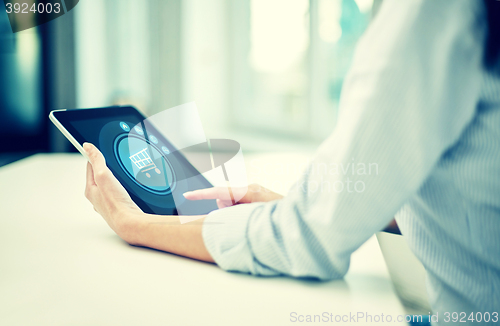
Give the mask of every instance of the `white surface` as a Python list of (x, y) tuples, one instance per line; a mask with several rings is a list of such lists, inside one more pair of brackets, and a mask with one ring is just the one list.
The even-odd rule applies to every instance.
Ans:
[(427, 314), (432, 310), (428, 300), (428, 295), (426, 285), (426, 272), (423, 265), (412, 252), (405, 240), (402, 236), (380, 231), (377, 235), (378, 242), (385, 260), (388, 271), (395, 286), (395, 291), (402, 300), (405, 307), (406, 312), (410, 314)]
[[(383, 259), (374, 237), (353, 255), (351, 268), (344, 281), (324, 282), (286, 278), (262, 278), (222, 271), (216, 266), (149, 249), (129, 246), (114, 234), (83, 196), (86, 160), (80, 155), (63, 154), (59, 155), (38, 155), (7, 166), (0, 170), (0, 325), (282, 325), (297, 324), (290, 321), (290, 313), (294, 311), (302, 315), (323, 313), (344, 314), (363, 312), (371, 314), (402, 314), (403, 310), (392, 289)], [(280, 174), (260, 169), (266, 162), (307, 162), (306, 156), (295, 154), (246, 155), (249, 178), (279, 191), (286, 191), (299, 171)], [(361, 321), (355, 325), (368, 324)]]

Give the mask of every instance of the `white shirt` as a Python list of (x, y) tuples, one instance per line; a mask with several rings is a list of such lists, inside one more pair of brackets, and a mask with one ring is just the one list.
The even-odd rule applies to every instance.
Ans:
[(434, 312), (499, 312), (500, 305), (500, 79), (494, 72), (484, 68), (483, 59), (487, 26), (483, 2), (478, 0), (385, 0), (380, 11), (358, 44), (351, 69), (343, 85), (338, 125), (331, 136), (321, 145), (307, 171), (282, 201), (235, 206), (214, 212), (207, 217), (203, 230), (205, 244), (218, 265), (226, 270), (265, 275), (286, 275), (327, 279), (341, 278), (348, 270), (351, 253), (376, 232), (383, 229), (395, 215), (402, 232), (411, 248), (427, 269), (429, 298)]

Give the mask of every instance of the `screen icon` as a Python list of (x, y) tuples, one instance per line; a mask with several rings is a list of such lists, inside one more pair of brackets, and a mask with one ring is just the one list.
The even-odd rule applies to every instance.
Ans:
[(165, 154), (169, 154), (170, 152), (170, 151), (166, 146), (162, 146), (162, 150)]
[(143, 129), (139, 126), (135, 126), (134, 129), (135, 130), (137, 134), (142, 135), (144, 135), (144, 133)]
[(155, 144), (158, 144), (158, 140), (154, 135), (150, 135), (149, 138), (150, 141)]
[(147, 150), (147, 148), (145, 148), (130, 157), (131, 160), (135, 165), (141, 172), (145, 173), (148, 178), (151, 178), (151, 175), (146, 171), (154, 170), (157, 174), (161, 174), (160, 168), (159, 170), (156, 166), (156, 165), (151, 158)]
[(125, 132), (129, 132), (130, 130), (130, 128), (127, 123), (123, 122), (120, 122), (120, 126)]

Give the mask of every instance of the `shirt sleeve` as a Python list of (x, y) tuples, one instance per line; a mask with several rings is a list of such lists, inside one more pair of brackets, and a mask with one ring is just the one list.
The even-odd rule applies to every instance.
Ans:
[(484, 9), (479, 1), (459, 0), (386, 0), (377, 16), (359, 42), (350, 71), (343, 85), (338, 123), (334, 132), (321, 146), (305, 172), (283, 200), (230, 207), (212, 213), (204, 220), (203, 237), (208, 250), (218, 265), (223, 269), (262, 275), (285, 275), (330, 279), (342, 277), (348, 270), (351, 253), (376, 232), (384, 228), (407, 199), (418, 190), (445, 151), (457, 141), (464, 129), (473, 119), (480, 89), (485, 29), (481, 22)]

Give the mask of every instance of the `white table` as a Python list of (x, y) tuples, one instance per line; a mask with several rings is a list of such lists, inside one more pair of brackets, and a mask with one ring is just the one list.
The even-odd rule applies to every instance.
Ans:
[[(0, 169), (0, 325), (258, 325), (294, 325), (299, 323), (291, 322), (290, 313), (312, 315), (326, 312), (340, 315), (359, 312), (367, 312), (372, 315), (403, 314), (403, 310), (392, 289), (379, 247), (374, 237), (353, 255), (351, 269), (343, 281), (321, 282), (283, 277), (265, 278), (225, 272), (216, 266), (149, 249), (130, 246), (116, 236), (84, 198), (85, 160), (78, 154), (59, 154), (55, 155), (37, 155)], [(246, 156), (250, 179), (284, 192), (296, 176), (292, 170), (277, 176), (271, 164), (261, 169), (269, 161), (279, 168), (279, 162), (305, 162), (307, 156), (295, 154), (262, 154)], [(353, 324), (360, 325), (366, 324), (363, 320)]]

